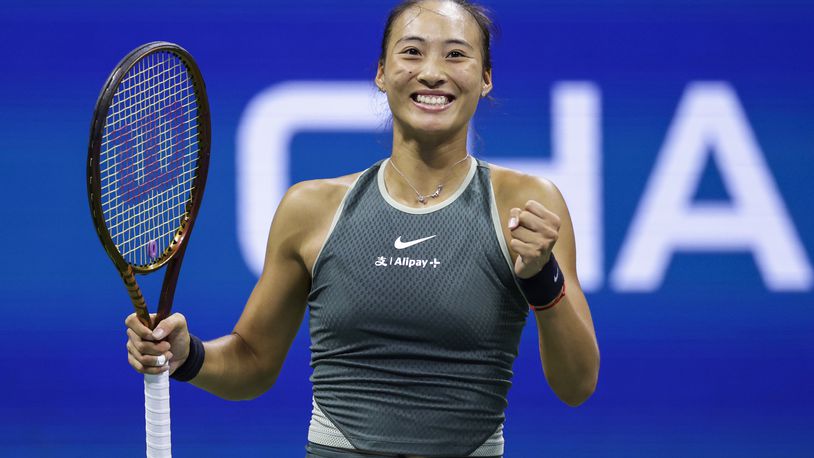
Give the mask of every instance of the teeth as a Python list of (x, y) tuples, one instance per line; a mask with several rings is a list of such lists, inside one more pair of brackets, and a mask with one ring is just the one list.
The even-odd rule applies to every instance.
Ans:
[(416, 100), (420, 103), (431, 105), (445, 105), (450, 102), (446, 96), (437, 96), (417, 95)]

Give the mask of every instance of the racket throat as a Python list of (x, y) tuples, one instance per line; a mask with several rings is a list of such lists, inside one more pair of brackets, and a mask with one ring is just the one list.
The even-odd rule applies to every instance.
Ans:
[(178, 251), (172, 259), (167, 263), (159, 301), (158, 308), (154, 324), (156, 325), (170, 315), (172, 308), (177, 281), (180, 271), (180, 269), (184, 255), (186, 245), (185, 243), (180, 246)]
[(120, 269), (121, 276), (124, 282), (131, 300), (134, 306), (136, 315), (140, 322), (151, 329), (153, 329), (152, 322), (142, 293), (136, 281), (132, 266), (131, 268), (128, 264), (125, 269)]

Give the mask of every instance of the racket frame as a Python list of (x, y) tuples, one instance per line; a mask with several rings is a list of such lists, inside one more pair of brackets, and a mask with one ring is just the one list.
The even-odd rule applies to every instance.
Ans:
[[(173, 43), (162, 41), (154, 41), (138, 47), (126, 55), (116, 66), (109, 76), (98, 97), (91, 124), (87, 163), (87, 185), (89, 205), (96, 232), (106, 252), (118, 270), (126, 286), (140, 321), (151, 329), (169, 315), (182, 260), (203, 196), (208, 171), (211, 140), (210, 112), (205, 84), (198, 66), (190, 54), (183, 48)], [(162, 51), (173, 53), (182, 61), (190, 75), (190, 81), (196, 96), (198, 123), (198, 145), (197, 172), (191, 184), (192, 194), (187, 204), (185, 217), (169, 246), (149, 265), (133, 265), (127, 262), (114, 243), (105, 224), (101, 200), (102, 196), (99, 159), (109, 107), (120, 84), (134, 65), (148, 55)], [(151, 320), (143, 296), (135, 278), (135, 274), (148, 274), (167, 264), (155, 320)]]

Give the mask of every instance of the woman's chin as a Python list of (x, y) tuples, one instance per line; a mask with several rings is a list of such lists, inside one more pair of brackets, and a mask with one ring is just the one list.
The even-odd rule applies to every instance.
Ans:
[(433, 122), (418, 122), (407, 125), (405, 131), (409, 132), (418, 137), (436, 138), (451, 137), (461, 134), (462, 127), (451, 124), (447, 122), (441, 122), (435, 121)]

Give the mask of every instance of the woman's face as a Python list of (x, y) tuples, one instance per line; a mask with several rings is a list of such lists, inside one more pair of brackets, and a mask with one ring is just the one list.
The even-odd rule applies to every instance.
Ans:
[(386, 53), (386, 62), (379, 64), (376, 79), (377, 86), (386, 91), (395, 126), (402, 129), (404, 133), (424, 135), (453, 134), (465, 129), (476, 109), (479, 98), (491, 90), (491, 71), (484, 71), (481, 50), (481, 31), (476, 21), (469, 12), (452, 2), (431, 0), (423, 2), (401, 14), (393, 24)]

